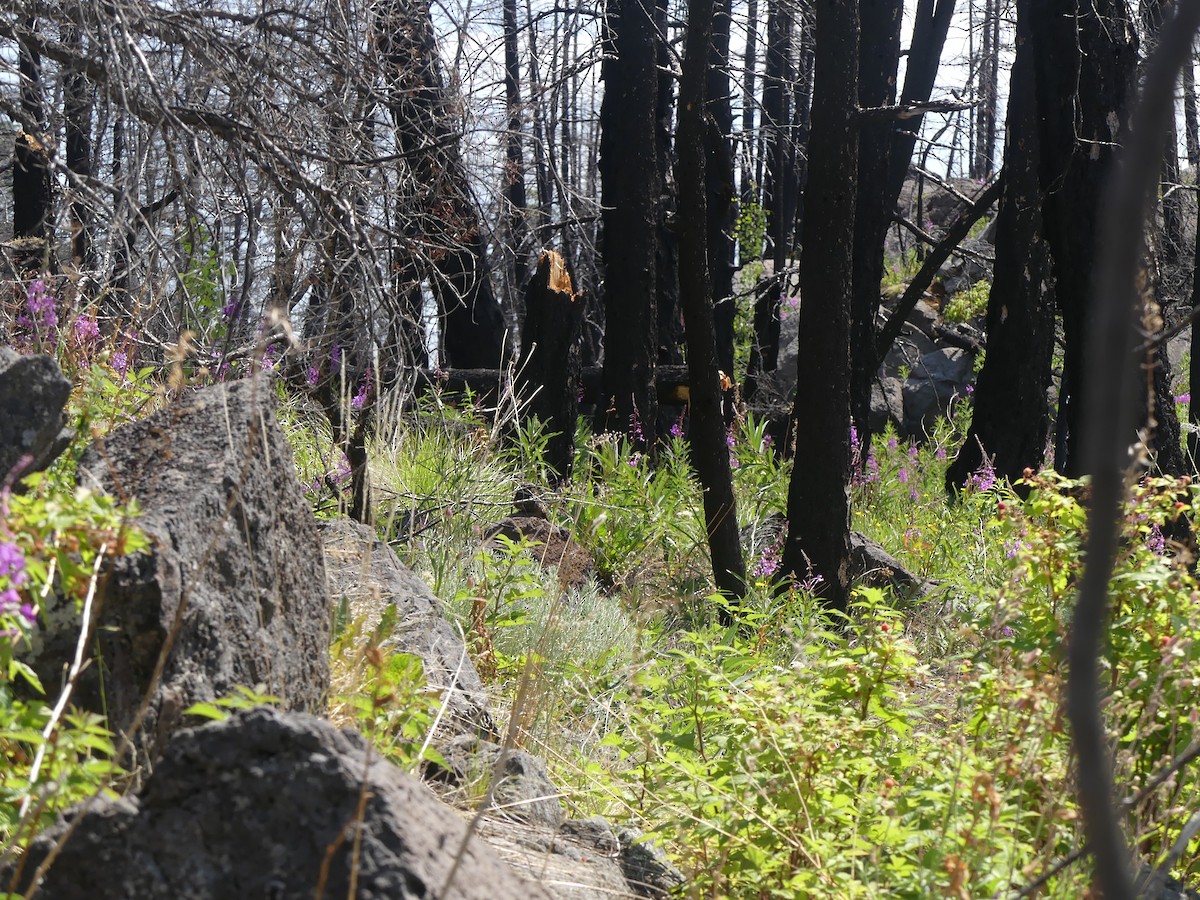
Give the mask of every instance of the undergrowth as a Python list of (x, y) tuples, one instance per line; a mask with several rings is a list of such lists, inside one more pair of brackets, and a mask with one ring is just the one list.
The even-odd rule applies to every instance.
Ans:
[[(945, 470), (966, 430), (969, 397), (920, 445), (886, 432), (857, 447), (852, 527), (883, 545), (925, 585), (917, 594), (863, 585), (846, 617), (833, 617), (804, 589), (776, 586), (790, 468), (758, 420), (738, 419), (727, 436), (751, 585), (737, 628), (720, 628), (710, 585), (700, 493), (679, 428), (670, 429), (655, 467), (619, 437), (578, 432), (574, 481), (551, 485), (541, 456), (545, 435), (533, 424), (507, 432), (470, 403), (458, 408), (433, 396), (380, 425), (370, 449), (377, 530), (440, 597), (518, 743), (545, 757), (571, 816), (602, 814), (646, 830), (686, 873), (693, 897), (1009, 897), (1081, 845), (1069, 737), (1062, 706), (1068, 621), (1080, 568), (1086, 485), (1032, 472), (1016, 489), (998, 482), (985, 465), (952, 503), (943, 492)], [(120, 783), (114, 743), (101, 718), (65, 707), (61, 715), (21, 655), (50, 613), (81, 616), (101, 556), (136, 551), (135, 511), (73, 486), (81, 439), (44, 475), (26, 480), (24, 494), (5, 490), (0, 556), (0, 854), (11, 855), (67, 804)], [(1197, 854), (1172, 846), (1200, 794), (1193, 769), (1169, 767), (1196, 740), (1200, 599), (1188, 549), (1172, 543), (1183, 519), (1200, 515), (1200, 491), (1189, 481), (1144, 480), (1132, 486), (1112, 589), (1113, 617), (1105, 665), (1107, 716), (1128, 833), (1142, 860), (1169, 858), (1174, 874), (1194, 883), (1200, 876)], [(415, 657), (386, 649), (398, 624), (393, 612), (369, 621), (343, 602), (335, 612), (330, 716), (369, 735), (381, 753), (413, 772), (438, 758), (432, 739), (442, 707)], [(181, 357), (155, 368), (140, 365), (126, 334), (100, 339), (85, 319), (68, 342), (44, 312), (33, 323), (29, 349), (55, 350), (75, 383), (70, 418), (85, 438), (145, 412), (185, 385), (219, 377)], [(318, 516), (335, 516), (347, 506), (348, 466), (308, 401), (279, 386), (280, 413), (301, 479)], [(564, 573), (542, 564), (543, 545), (493, 532), (519, 495), (539, 497), (549, 528), (577, 543), (592, 561), (590, 573)], [(1037, 889), (1043, 897), (1078, 897), (1086, 892), (1087, 869), (1068, 865)], [(266, 698), (243, 691), (195, 712), (215, 717)]]

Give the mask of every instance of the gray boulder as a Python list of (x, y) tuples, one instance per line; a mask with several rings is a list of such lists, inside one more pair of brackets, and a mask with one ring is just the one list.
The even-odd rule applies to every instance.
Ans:
[(0, 346), (0, 484), (48, 467), (70, 442), (73, 432), (65, 427), (64, 408), (71, 392), (71, 384), (62, 374), (53, 358), (42, 355), (20, 355), (9, 348)]
[(483, 796), (491, 785), (491, 796), (488, 808), (507, 818), (556, 829), (564, 823), (565, 817), (558, 791), (550, 781), (543, 761), (521, 749), (511, 749), (507, 752), (498, 744), (463, 734), (440, 749), (448, 768), (440, 770), (433, 776), (442, 782)]
[(973, 367), (973, 357), (962, 349), (946, 348), (924, 354), (903, 386), (905, 419), (902, 435), (922, 437), (931, 432), (938, 417), (946, 415), (955, 396), (961, 394), (970, 381)]
[(442, 691), (447, 708), (433, 743), (440, 748), (460, 733), (494, 738), (498, 737), (489, 709), (487, 692), (458, 632), (446, 621), (441, 603), (424, 582), (399, 561), (392, 549), (377, 537), (372, 528), (340, 518), (323, 524), (324, 551), (329, 593), (336, 603), (345, 600), (352, 616), (364, 618), (368, 628), (373, 628), (389, 605), (397, 612), (395, 629), (382, 645), (384, 651), (411, 653), (421, 658), (428, 684)]
[[(228, 695), (240, 685), (279, 697), (286, 709), (323, 712), (329, 681), (330, 608), (317, 526), (296, 479), (290, 449), (275, 419), (273, 389), (265, 376), (199, 390), (142, 421), (115, 430), (86, 453), (79, 466), (80, 484), (137, 500), (142, 512), (135, 524), (151, 538), (151, 551), (119, 560), (101, 583), (98, 661), (78, 698), (91, 708), (107, 713), (110, 727), (119, 732), (130, 730), (164, 648), (170, 648), (137, 739), (142, 758), (155, 757), (190, 705)], [(44, 677), (55, 678), (78, 632), (77, 616), (48, 615), (39, 661)]]
[(41, 885), (39, 895), (51, 900), (227, 900), (233, 898), (355, 897), (359, 900), (469, 900), (545, 900), (550, 896), (541, 886), (523, 880), (471, 831), (462, 817), (441, 804), (423, 784), (372, 753), (359, 735), (308, 716), (260, 708), (221, 722), (178, 733), (137, 797), (84, 804), (34, 841), (22, 868), (26, 880), (69, 829), (75, 827)]

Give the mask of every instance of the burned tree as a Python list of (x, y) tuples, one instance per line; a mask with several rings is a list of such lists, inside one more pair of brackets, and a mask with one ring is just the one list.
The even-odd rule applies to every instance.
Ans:
[(816, 581), (815, 590), (832, 608), (844, 610), (849, 603), (850, 344), (853, 237), (858, 166), (858, 3), (854, 0), (817, 0), (815, 77), (805, 221), (802, 241), (801, 308), (798, 384), (793, 413), (796, 424), (795, 453), (787, 506), (789, 529), (782, 560), (783, 570), (803, 581)]
[(657, 263), (660, 183), (655, 126), (658, 89), (653, 0), (615, 0), (608, 5), (605, 26), (605, 54), (602, 73), (605, 88), (601, 110), (600, 168), (602, 188), (602, 248), (604, 275), (605, 339), (604, 346), (604, 398), (597, 411), (596, 430), (629, 433), (638, 449), (654, 453), (658, 404), (654, 385), (658, 351), (657, 326)]
[(1037, 0), (1018, 0), (1017, 11), (1016, 55), (1011, 75), (1004, 167), (1005, 187), (996, 222), (996, 261), (987, 314), (988, 351), (976, 385), (973, 424), (946, 476), (948, 488), (956, 491), (986, 460), (991, 462), (998, 476), (1015, 482), (1027, 466), (1038, 470), (1043, 460), (1049, 429), (1050, 412), (1047, 398), (1054, 331), (1053, 295), (1049, 291), (1049, 256), (1043, 238), (1039, 173), (1039, 139), (1030, 29), (1030, 5)]
[[(708, 182), (705, 114), (706, 72), (710, 60), (714, 10), (714, 0), (692, 0), (689, 5), (689, 22), (680, 97), (678, 182), (680, 210), (680, 283), (687, 338), (690, 391), (692, 460), (703, 488), (703, 504), (715, 584), (733, 602), (745, 593), (745, 575), (721, 398), (720, 363), (713, 314), (714, 301), (710, 262), (714, 256), (726, 253), (724, 245), (707, 246), (713, 222), (707, 207)], [(734, 617), (723, 613), (723, 621), (729, 625)]]
[(461, 367), (498, 367), (501, 362), (504, 334), (503, 316), (494, 296), (479, 215), (470, 196), (458, 142), (458, 134), (442, 78), (428, 0), (386, 0), (377, 8), (377, 40), (381, 57), (386, 66), (387, 100), (398, 145), (411, 174), (406, 186), (414, 193), (403, 201), (414, 213), (407, 222), (407, 236), (416, 245), (432, 241), (438, 248), (433, 267), (410, 269), (409, 290), (415, 290), (423, 277), (428, 279), (442, 314), (442, 354), (446, 363)]

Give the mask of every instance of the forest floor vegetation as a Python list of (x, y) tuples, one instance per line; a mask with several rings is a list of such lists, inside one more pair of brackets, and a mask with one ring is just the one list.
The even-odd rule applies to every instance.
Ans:
[[(544, 436), (533, 422), (506, 444), (481, 410), (433, 397), (379, 429), (370, 449), (377, 531), (444, 601), (517, 744), (545, 758), (572, 817), (600, 814), (645, 830), (668, 851), (698, 897), (1013, 897), (1079, 848), (1082, 839), (1063, 702), (1068, 617), (1081, 564), (1084, 487), (1049, 473), (1031, 473), (1017, 487), (998, 482), (985, 465), (953, 501), (943, 493), (944, 472), (970, 422), (969, 394), (924, 444), (904, 443), (888, 433), (874, 437), (853, 483), (854, 528), (883, 545), (931, 588), (920, 597), (861, 587), (848, 616), (832, 616), (803, 585), (775, 585), (790, 464), (754, 418), (736, 421), (728, 440), (751, 587), (733, 628), (721, 628), (710, 583), (700, 494), (681, 429), (671, 429), (656, 468), (619, 438), (579, 431), (574, 481), (552, 486), (542, 459)], [(1192, 482), (1147, 478), (1133, 484), (1112, 591), (1105, 705), (1127, 833), (1145, 863), (1164, 860), (1185, 884), (1200, 881), (1200, 855), (1172, 845), (1200, 803), (1195, 767), (1174, 764), (1199, 737), (1200, 596), (1187, 550), (1171, 542), (1180, 522), (1200, 514), (1200, 493)], [(135, 513), (74, 488), (75, 446), (21, 495), (5, 490), (0, 572), (0, 854), (12, 854), (70, 802), (121, 783), (102, 719), (72, 712), (52, 722), (53, 697), (24, 699), (39, 689), (14, 652), (36, 633), (37, 606), (53, 590), (84, 602), (98, 556), (138, 548)], [(436, 755), (427, 738), (438, 709), (411, 657), (386, 658), (375, 649), (392, 622), (352, 622), (343, 603), (336, 612), (331, 713), (340, 724), (357, 724), (389, 758), (414, 771)], [(66, 354), (62, 364), (77, 385), (69, 414), (81, 435), (102, 431), (160, 401), (178, 372), (129, 371), (112, 351)], [(280, 383), (280, 416), (293, 446), (296, 466), (318, 516), (338, 515), (350, 472), (318, 413)], [(594, 572), (585, 583), (564, 588), (530, 539), (484, 539), (521, 489), (541, 496), (548, 519), (588, 552)], [(1083, 897), (1090, 873), (1081, 862), (1063, 868), (1034, 890), (1042, 897)], [(262, 700), (246, 692), (223, 707)]]

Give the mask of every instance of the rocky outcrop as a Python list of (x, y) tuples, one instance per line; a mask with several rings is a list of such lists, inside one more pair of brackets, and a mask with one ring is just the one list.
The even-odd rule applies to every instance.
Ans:
[(124, 800), (101, 799), (75, 809), (64, 821), (35, 840), (22, 864), (21, 889), (58, 841), (72, 831), (41, 885), (39, 895), (49, 900), (228, 900), (234, 898), (356, 897), (360, 900), (508, 900), (547, 900), (551, 895), (540, 886), (517, 876), (457, 814), (439, 802), (426, 786), (375, 755), (356, 732), (343, 732), (319, 719), (262, 708), (239, 714), (226, 721), (178, 732), (139, 795)]
[(64, 408), (70, 395), (71, 384), (62, 374), (53, 358), (42, 355), (20, 355), (9, 348), (0, 346), (0, 484), (14, 482), (21, 476), (47, 468), (65, 448), (74, 435), (65, 425)]
[[(79, 467), (80, 484), (136, 501), (141, 512), (135, 523), (151, 538), (150, 551), (118, 560), (100, 584), (97, 662), (77, 697), (89, 707), (106, 713), (115, 732), (130, 730), (145, 694), (154, 689), (137, 740), (142, 758), (153, 759), (192, 704), (225, 696), (242, 686), (277, 696), (286, 709), (322, 712), (329, 681), (330, 610), (318, 529), (296, 479), (290, 449), (275, 419), (272, 385), (260, 377), (194, 392), (144, 420), (115, 430), (86, 453)], [(46, 616), (39, 662), (44, 678), (55, 684), (79, 629), (73, 601)], [(163, 650), (168, 650), (160, 678), (152, 684)]]
[(443, 693), (447, 709), (433, 743), (440, 747), (459, 734), (496, 738), (496, 729), (488, 707), (487, 692), (458, 632), (446, 621), (441, 603), (425, 583), (399, 561), (392, 549), (377, 537), (371, 528), (342, 518), (323, 525), (323, 539), (329, 592), (335, 603), (345, 599), (352, 616), (363, 618), (368, 628), (373, 628), (389, 605), (395, 609), (395, 627), (380, 649), (414, 654), (421, 658), (428, 683)]
[(434, 778), (449, 786), (483, 796), (486, 808), (494, 811), (504, 818), (557, 830), (566, 819), (557, 791), (550, 780), (543, 761), (521, 749), (504, 750), (500, 745), (463, 734), (440, 749), (447, 766), (437, 768)]

